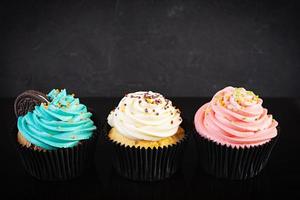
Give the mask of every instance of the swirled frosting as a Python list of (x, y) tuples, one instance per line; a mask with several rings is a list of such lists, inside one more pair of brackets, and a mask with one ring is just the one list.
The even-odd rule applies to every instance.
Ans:
[(269, 141), (277, 135), (277, 130), (276, 128), (278, 124), (262, 105), (263, 101), (251, 91), (248, 91), (242, 88), (227, 87), (215, 94), (210, 102), (203, 105), (196, 113), (194, 119), (194, 124), (198, 133), (204, 137), (219, 143), (229, 145), (235, 147), (253, 146), (263, 144)]
[(115, 127), (119, 133), (128, 138), (135, 140), (157, 141), (163, 138), (170, 137), (176, 133), (182, 121), (180, 115), (180, 111), (173, 106), (171, 101), (165, 98), (160, 94), (149, 91), (149, 92), (140, 91), (140, 92), (131, 93), (126, 95), (119, 103), (117, 107), (109, 114), (108, 118), (108, 122), (111, 127)]
[(41, 105), (35, 106), (34, 112), (28, 112), (26, 115), (18, 117), (18, 122), (17, 124), (19, 131), (25, 138), (30, 143), (47, 150), (51, 150), (59, 148), (68, 148), (77, 145), (79, 141), (90, 138), (96, 128), (93, 122), (90, 118), (93, 115), (87, 111), (87, 107), (79, 102), (79, 98), (74, 98), (74, 95), (68, 95), (65, 89), (61, 90), (53, 89), (47, 96), (49, 100), (49, 103), (42, 103)]

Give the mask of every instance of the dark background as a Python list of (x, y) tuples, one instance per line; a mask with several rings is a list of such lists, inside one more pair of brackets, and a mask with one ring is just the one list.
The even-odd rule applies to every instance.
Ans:
[(121, 96), (125, 93), (138, 90), (154, 90), (169, 96), (211, 96), (218, 90), (228, 85), (243, 86), (265, 97), (299, 97), (300, 86), (299, 45), (300, 36), (299, 17), (299, 1), (264, 1), (260, 0), (232, 1), (213, 0), (207, 1), (183, 1), (147, 0), (125, 1), (121, 0), (101, 1), (48, 1), (29, 0), (1, 2), (0, 7), (0, 63), (1, 69), (0, 80), (1, 90), (0, 97), (12, 97), (27, 89), (36, 89), (46, 92), (53, 88), (66, 88), (80, 96)]
[[(299, 196), (300, 164), (299, 160), (300, 88), (300, 56), (300, 21), (299, 1), (231, 0), (184, 1), (146, 0), (125, 1), (121, 0), (52, 1), (26, 0), (0, 2), (0, 98), (0, 105), (1, 138), (0, 143), (0, 176), (4, 184), (1, 195), (19, 199), (125, 199), (195, 199), (195, 197), (206, 199), (266, 199), (291, 196)], [(13, 110), (14, 97), (25, 90), (34, 89), (46, 92), (54, 88), (67, 88), (80, 97), (101, 97), (99, 98), (81, 98), (82, 102), (94, 109), (101, 118), (97, 123), (101, 126), (110, 110), (118, 104), (120, 98), (100, 98), (115, 96), (122, 97), (124, 93), (140, 90), (154, 90), (169, 96), (192, 96), (196, 98), (172, 98), (173, 103), (182, 110), (183, 118), (191, 124), (194, 114), (199, 107), (209, 100), (214, 93), (227, 85), (242, 86), (252, 90), (264, 98), (264, 105), (280, 124), (280, 138), (265, 169), (256, 177), (247, 181), (237, 182), (217, 179), (206, 174), (200, 167), (195, 141), (191, 138), (185, 152), (181, 170), (170, 179), (152, 184), (129, 181), (120, 177), (111, 166), (111, 155), (102, 139), (98, 141), (94, 165), (81, 178), (67, 182), (55, 183), (37, 181), (25, 173), (13, 145), (15, 141), (11, 135), (16, 122)], [(273, 97), (294, 97), (292, 98), (271, 98)], [(187, 131), (192, 131), (192, 124)], [(198, 98), (204, 96), (210, 98)]]

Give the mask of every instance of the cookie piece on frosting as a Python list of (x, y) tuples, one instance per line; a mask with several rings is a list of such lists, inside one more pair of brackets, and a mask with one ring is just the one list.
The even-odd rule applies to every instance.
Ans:
[(49, 102), (47, 96), (43, 93), (38, 91), (32, 90), (28, 90), (24, 92), (17, 97), (14, 103), (14, 108), (15, 114), (17, 117), (25, 115), (28, 112), (33, 111), (36, 105), (40, 105), (41, 103), (45, 103)]

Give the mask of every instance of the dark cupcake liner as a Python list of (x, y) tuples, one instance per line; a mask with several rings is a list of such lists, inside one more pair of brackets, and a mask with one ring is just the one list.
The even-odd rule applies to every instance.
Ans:
[(128, 179), (136, 181), (156, 181), (165, 179), (171, 177), (179, 168), (180, 163), (182, 156), (185, 144), (187, 143), (188, 137), (187, 130), (183, 127), (185, 131), (185, 136), (179, 141), (175, 144), (164, 147), (155, 148), (151, 149), (152, 148), (136, 147), (130, 147), (112, 140), (107, 136), (111, 128), (108, 124), (104, 124), (104, 130), (106, 134), (105, 138), (112, 151), (112, 160), (113, 166), (118, 173), (120, 175)]
[(278, 140), (279, 134), (279, 128), (278, 133), (276, 137), (272, 139), (268, 142), (259, 146), (251, 147), (238, 148), (220, 144), (218, 143), (203, 137), (194, 129), (194, 135), (199, 153), (200, 163), (202, 167), (206, 172), (219, 178), (222, 178), (234, 180), (244, 180), (255, 176), (265, 167), (267, 163), (273, 148)]
[(36, 178), (40, 180), (59, 181), (72, 179), (77, 177), (81, 175), (87, 167), (89, 167), (93, 158), (93, 153), (95, 148), (95, 144), (97, 136), (96, 131), (89, 139), (81, 141), (78, 145), (68, 148), (63, 148), (56, 150), (47, 150), (43, 151), (35, 150), (31, 147), (27, 147), (18, 143), (16, 137), (17, 139), (17, 129), (15, 129), (13, 133), (14, 138), (16, 145), (17, 151), (19, 155), (23, 165), (27, 173)]

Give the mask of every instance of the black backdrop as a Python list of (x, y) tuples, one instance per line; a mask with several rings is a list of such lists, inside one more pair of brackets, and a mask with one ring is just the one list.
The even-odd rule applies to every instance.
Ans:
[(1, 34), (0, 41), (0, 64), (1, 68), (0, 83), (2, 97), (10, 97), (30, 88), (47, 91), (53, 88), (67, 88), (80, 96), (121, 96), (127, 92), (138, 90), (151, 90), (158, 91), (168, 96), (209, 96), (227, 85), (242, 86), (253, 90), (262, 96), (275, 97), (299, 97), (300, 86), (299, 45), (300, 31), (299, 22), (300, 14), (298, 1), (264, 1), (260, 0), (232, 1), (213, 0), (207, 1), (183, 1), (147, 0), (125, 1), (121, 0), (101, 1), (47, 1), (30, 0), (26, 1), (17, 1), (1, 2), (0, 19)]

